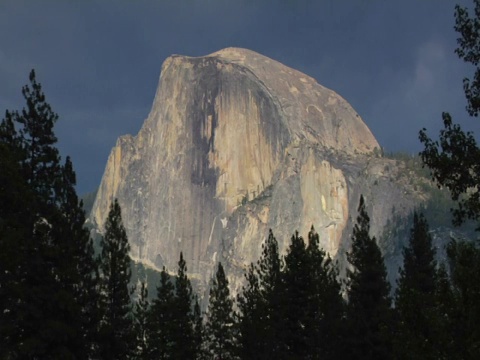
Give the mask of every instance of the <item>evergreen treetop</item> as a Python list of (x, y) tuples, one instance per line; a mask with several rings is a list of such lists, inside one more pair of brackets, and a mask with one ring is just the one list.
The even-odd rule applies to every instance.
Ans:
[(149, 341), (149, 354), (151, 359), (169, 359), (174, 345), (175, 329), (174, 325), (175, 315), (173, 309), (175, 305), (175, 300), (174, 286), (170, 277), (164, 266), (160, 274), (160, 283), (157, 288), (157, 296), (152, 302), (148, 323), (148, 337), (152, 341)]
[(408, 246), (403, 251), (404, 256), (403, 267), (400, 271), (400, 276), (395, 295), (395, 309), (398, 320), (395, 342), (395, 352), (398, 359), (433, 359), (442, 358), (439, 352), (437, 329), (441, 320), (437, 315), (436, 289), (437, 283), (437, 273), (435, 255), (435, 250), (432, 244), (432, 240), (426, 220), (423, 215), (415, 213)]
[(389, 294), (390, 286), (387, 280), (387, 274), (382, 254), (376, 243), (375, 237), (370, 237), (369, 233), (370, 227), (370, 220), (366, 210), (363, 196), (361, 196), (358, 210), (359, 214), (353, 230), (351, 251), (347, 253), (347, 258), (353, 268), (347, 271), (347, 292), (348, 296), (347, 313), (349, 331), (348, 342), (352, 357), (358, 359), (367, 359), (378, 358), (387, 359), (392, 356), (391, 314), (390, 309), (391, 300)]
[(262, 247), (262, 254), (256, 265), (251, 264), (245, 275), (247, 283), (242, 292), (238, 297), (240, 338), (242, 359), (254, 359), (277, 358), (281, 356), (284, 345), (281, 339), (281, 280), (281, 272), (282, 262), (279, 254), (277, 241), (270, 230), (269, 235)]
[(174, 340), (175, 346), (172, 352), (172, 356), (177, 359), (192, 359), (195, 357), (198, 350), (195, 345), (193, 330), (193, 302), (194, 300), (192, 287), (187, 275), (187, 269), (186, 262), (183, 257), (183, 253), (181, 251), (178, 267), (177, 277), (175, 283), (175, 290), (174, 323), (175, 327)]
[(133, 329), (135, 337), (135, 341), (134, 358), (140, 360), (145, 360), (150, 359), (150, 351), (149, 346), (151, 340), (148, 325), (150, 313), (150, 303), (148, 299), (148, 291), (144, 282), (142, 282), (140, 288), (139, 297), (136, 302), (133, 313), (134, 321)]
[(222, 264), (219, 262), (217, 271), (210, 290), (209, 303), (207, 314), (207, 320), (205, 326), (205, 347), (207, 351), (207, 356), (214, 359), (236, 359), (235, 334), (235, 324), (233, 310), (233, 301), (230, 297), (230, 292), (228, 286), (228, 282)]
[(9, 259), (5, 263), (10, 277), (1, 287), (9, 292), (5, 299), (6, 303), (16, 304), (8, 316), (15, 329), (9, 337), (9, 344), (1, 347), (11, 355), (32, 358), (39, 357), (86, 358), (90, 357), (96, 325), (95, 315), (96, 299), (96, 266), (88, 233), (84, 227), (85, 217), (75, 193), (75, 174), (69, 157), (61, 166), (59, 153), (55, 145), (57, 140), (53, 129), (58, 117), (52, 110), (32, 69), (29, 78), (31, 84), (23, 86), (22, 93), (27, 105), (22, 111), (6, 111), (5, 117), (0, 124), (0, 156), (2, 175), (7, 175), (10, 180), (3, 176), (0, 182), (2, 197), (0, 219), (0, 250)]
[(134, 347), (134, 337), (132, 331), (132, 306), (130, 297), (133, 291), (129, 286), (131, 275), (131, 269), (129, 253), (130, 248), (125, 229), (123, 225), (120, 206), (116, 198), (111, 205), (105, 225), (105, 234), (101, 241), (102, 250), (100, 259), (101, 281), (101, 301), (102, 319), (100, 325), (100, 354), (103, 359), (127, 359)]

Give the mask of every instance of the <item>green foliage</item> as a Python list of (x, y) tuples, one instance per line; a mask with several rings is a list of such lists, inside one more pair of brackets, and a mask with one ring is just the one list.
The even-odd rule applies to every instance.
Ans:
[(200, 360), (205, 358), (204, 351), (202, 343), (204, 336), (204, 328), (202, 314), (199, 302), (198, 301), (198, 297), (195, 297), (193, 312), (193, 335), (194, 347), (198, 350), (196, 358)]
[[(207, 320), (204, 327), (200, 306), (187, 275), (187, 265), (181, 253), (175, 280), (164, 269), (160, 274), (130, 261), (128, 240), (121, 219), (121, 209), (116, 200), (111, 206), (104, 238), (99, 240), (101, 256), (97, 261), (85, 222), (85, 213), (75, 191), (76, 176), (69, 158), (62, 162), (55, 146), (56, 138), (53, 129), (58, 117), (51, 109), (32, 70), (30, 84), (21, 89), (27, 106), (21, 112), (8, 110), (0, 124), (0, 328), (0, 358), (11, 359), (127, 359), (191, 359), (210, 358), (233, 359), (303, 359), (366, 358), (435, 359), (439, 358), (480, 359), (480, 286), (477, 280), (480, 272), (480, 251), (474, 243), (453, 241), (447, 246), (448, 271), (443, 263), (437, 268), (427, 221), (440, 221), (452, 203), (444, 189), (448, 188), (459, 205), (454, 214), (456, 223), (479, 218), (478, 165), (479, 151), (472, 134), (464, 132), (444, 113), (444, 126), (438, 142), (431, 141), (422, 130), (421, 139), (426, 146), (421, 158), (431, 169), (440, 189), (430, 189), (427, 181), (409, 180), (411, 184), (429, 196), (425, 217), (414, 214), (409, 244), (404, 250), (404, 262), (396, 293), (396, 319), (392, 318), (385, 266), (375, 239), (369, 236), (369, 218), (361, 196), (358, 218), (353, 230), (352, 249), (346, 256), (352, 267), (347, 273), (348, 305), (342, 299), (337, 267), (319, 246), (319, 238), (312, 226), (307, 243), (295, 232), (283, 264), (272, 230), (263, 245), (261, 259), (245, 273), (246, 283), (238, 297), (238, 316), (234, 316), (233, 305), (223, 267), (219, 264), (211, 289)], [(471, 19), (465, 9), (456, 7), (457, 30), (460, 34), (458, 55), (477, 66), (479, 58), (480, 0), (476, 0), (476, 18)], [(477, 116), (480, 105), (480, 76), (477, 68), (474, 81), (464, 80), (470, 115)], [(408, 155), (398, 155), (407, 173), (425, 177), (428, 170), (420, 168), (419, 158)], [(147, 279), (158, 284), (156, 298), (149, 303)], [(131, 281), (142, 282), (138, 298), (133, 308)], [(391, 224), (390, 233), (403, 231)], [(391, 339), (395, 319), (396, 339)]]
[(308, 358), (325, 358), (330, 359), (341, 358), (341, 336), (343, 328), (344, 304), (341, 294), (341, 286), (338, 280), (338, 269), (319, 247), (319, 238), (313, 227), (308, 236), (308, 244), (296, 233), (292, 236), (290, 246), (283, 265), (279, 255), (277, 242), (271, 230), (263, 248), (262, 255), (256, 265), (251, 264), (246, 273), (246, 284), (238, 297), (240, 340), (240, 356), (244, 359), (276, 358), (281, 359)]
[(149, 345), (151, 358), (160, 359), (194, 359), (200, 354), (200, 344), (199, 337), (201, 333), (199, 326), (201, 322), (198, 304), (195, 306), (196, 299), (193, 295), (192, 287), (186, 273), (187, 271), (186, 263), (181, 252), (178, 264), (178, 271), (175, 286), (164, 267), (160, 275), (160, 284), (157, 289), (157, 297), (153, 300), (148, 328), (149, 328)]
[(415, 212), (413, 220), (413, 226), (410, 233), (409, 247), (404, 248), (404, 256), (403, 267), (400, 271), (400, 278), (398, 284), (396, 304), (399, 305), (402, 301), (403, 295), (410, 290), (414, 289), (426, 296), (432, 296), (435, 291), (436, 270), (435, 251), (432, 244), (432, 240), (427, 222), (424, 216)]
[[(480, 151), (477, 146), (473, 134), (463, 132), (458, 124), (453, 124), (451, 117), (448, 113), (443, 113), (443, 118), (445, 129), (440, 131), (440, 141), (434, 141), (427, 137), (425, 128), (420, 133), (420, 139), (426, 148), (421, 153), (424, 163), (431, 169), (433, 179), (450, 190), (452, 199), (458, 203), (458, 208), (453, 209), (454, 221), (454, 225), (460, 225), (467, 219), (473, 219), (478, 221), (480, 214), (480, 196), (478, 187), (480, 183), (480, 169), (478, 159), (480, 155)], [(467, 196), (461, 197), (462, 194), (467, 194)]]
[(221, 263), (219, 263), (217, 271), (210, 290), (209, 303), (207, 314), (207, 320), (205, 326), (205, 346), (207, 358), (220, 359), (236, 359), (235, 329), (235, 325), (233, 309), (233, 301), (230, 296), (228, 285), (228, 281)]
[(24, 154), (22, 165), (25, 177), (30, 185), (41, 199), (44, 205), (51, 205), (55, 198), (54, 185), (58, 174), (60, 158), (58, 151), (53, 145), (58, 141), (53, 131), (54, 125), (58, 119), (58, 115), (52, 111), (51, 107), (46, 101), (41, 86), (36, 80), (35, 72), (32, 70), (29, 77), (30, 85), (25, 85), (22, 89), (22, 93), (27, 105), (21, 112), (6, 113), (7, 118), (12, 117), (20, 126), (20, 135), (22, 139), (22, 149)]
[[(388, 153), (386, 157), (393, 159), (398, 161), (398, 173), (401, 178), (408, 179), (409, 184), (413, 186), (414, 191), (419, 192), (422, 196), (426, 197), (426, 201), (421, 205), (421, 210), (431, 227), (434, 228), (445, 226), (453, 221), (451, 210), (457, 206), (456, 201), (451, 199), (451, 193), (447, 187), (441, 186), (437, 183), (431, 180), (431, 170), (423, 161), (421, 156), (402, 152)], [(462, 225), (462, 231), (469, 233), (473, 232), (475, 226), (472, 221), (467, 220)], [(399, 225), (397, 221), (393, 221), (390, 228), (387, 224), (385, 232), (396, 232)], [(458, 198), (463, 199), (467, 197), (460, 194)]]
[(443, 358), (455, 358), (457, 353), (455, 346), (455, 338), (460, 334), (456, 334), (455, 327), (455, 316), (454, 316), (456, 304), (452, 286), (448, 272), (445, 263), (441, 263), (437, 270), (437, 278), (435, 298), (437, 309), (437, 313), (436, 330), (438, 351), (444, 355)]
[(319, 236), (312, 227), (308, 235), (307, 256), (307, 267), (304, 271), (308, 273), (310, 278), (310, 285), (308, 286), (309, 300), (306, 307), (306, 314), (308, 332), (310, 335), (309, 347), (311, 350), (310, 358), (335, 359), (342, 358), (343, 351), (342, 346), (342, 337), (344, 334), (344, 323), (343, 323), (345, 307), (344, 301), (341, 295), (341, 286), (337, 267), (332, 260), (319, 246)]
[(72, 165), (68, 156), (63, 166), (56, 146), (56, 138), (53, 129), (58, 117), (52, 110), (32, 69), (29, 79), (31, 83), (23, 87), (22, 93), (27, 105), (22, 111), (7, 111), (0, 125), (1, 198), (0, 223), (0, 251), (5, 260), (2, 264), (1, 300), (5, 307), (1, 315), (0, 324), (0, 333), (7, 332), (0, 344), (4, 357), (39, 358), (88, 358), (91, 354), (97, 319), (96, 304), (96, 264), (93, 258), (92, 244), (84, 227), (85, 216), (74, 189), (76, 181)]
[[(480, 334), (478, 328), (480, 317), (480, 307), (478, 303), (479, 289), (477, 278), (480, 271), (480, 251), (473, 243), (452, 241), (447, 247), (450, 275), (450, 282), (445, 268), (441, 267), (438, 273), (437, 290), (437, 302), (443, 319), (441, 344), (450, 358), (473, 359), (480, 357)], [(454, 224), (459, 225), (469, 218), (477, 222), (480, 218), (480, 164), (479, 160), (480, 150), (472, 133), (463, 131), (459, 125), (454, 123), (449, 113), (442, 113), (444, 128), (440, 132), (439, 140), (435, 141), (428, 137), (425, 129), (421, 130), (419, 137), (425, 148), (421, 153), (422, 159), (432, 171), (432, 177), (438, 184), (450, 190), (452, 199), (458, 203), (458, 207), (453, 210)], [(480, 70), (479, 66), (480, 52), (480, 0), (474, 0), (474, 13), (471, 17), (468, 9), (457, 5), (455, 9), (455, 31), (459, 34), (458, 47), (455, 51), (460, 58), (474, 66), (475, 70), (472, 80), (465, 78), (463, 82), (467, 105), (467, 111), (471, 117), (478, 117), (480, 106)]]
[(282, 315), (283, 342), (286, 347), (285, 352), (288, 358), (323, 358), (331, 359), (340, 357), (340, 331), (343, 314), (343, 301), (340, 293), (341, 287), (337, 279), (337, 271), (330, 258), (326, 256), (325, 252), (319, 248), (319, 238), (313, 227), (308, 235), (308, 247), (303, 239), (296, 233), (291, 239), (291, 243), (285, 259), (285, 267), (282, 272), (282, 307), (281, 311)]
[(132, 307), (130, 296), (134, 290), (129, 288), (131, 273), (129, 252), (130, 248), (121, 215), (121, 207), (116, 199), (111, 205), (105, 225), (105, 234), (101, 242), (102, 250), (100, 261), (101, 279), (100, 286), (102, 318), (100, 324), (100, 354), (103, 359), (127, 359), (134, 347), (134, 336), (132, 332)]
[(480, 274), (480, 249), (474, 244), (470, 242), (460, 241), (452, 241), (447, 248), (447, 252), (449, 264), (451, 281), (451, 293), (445, 287), (443, 293), (449, 321), (448, 326), (450, 330), (449, 336), (452, 343), (451, 354), (455, 354), (455, 357), (459, 359), (476, 359), (480, 357), (480, 330), (478, 326), (480, 319), (480, 304), (478, 300), (480, 296), (480, 284), (478, 281), (478, 274)]
[(144, 283), (142, 281), (138, 301), (137, 299), (133, 313), (134, 322), (133, 327), (133, 332), (135, 336), (135, 348), (133, 349), (134, 359), (144, 360), (150, 359), (150, 354), (149, 344), (151, 339), (149, 337), (148, 326), (150, 311), (150, 304), (148, 298), (148, 291)]
[(194, 339), (193, 328), (193, 302), (194, 300), (192, 287), (187, 275), (187, 266), (182, 253), (180, 253), (180, 259), (178, 263), (178, 271), (175, 286), (175, 304), (174, 311), (176, 331), (174, 341), (176, 345), (172, 352), (172, 356), (177, 359), (194, 359), (199, 349), (196, 346)]
[(466, 98), (468, 102), (467, 109), (469, 115), (477, 117), (480, 109), (480, 70), (478, 66), (480, 58), (480, 0), (474, 0), (475, 7), (474, 11), (475, 17), (471, 17), (467, 8), (456, 5), (455, 12), (456, 23), (454, 29), (461, 36), (456, 40), (459, 46), (455, 51), (458, 56), (467, 63), (471, 63), (475, 67), (475, 71), (472, 82), (468, 78), (464, 78), (463, 82)]
[[(444, 111), (442, 115), (444, 127), (440, 132), (440, 137), (438, 141), (433, 140), (428, 137), (425, 128), (420, 131), (419, 137), (425, 148), (420, 154), (424, 163), (432, 170), (432, 177), (441, 186), (447, 187), (451, 192), (452, 199), (458, 202), (458, 207), (453, 212), (455, 225), (460, 225), (467, 219), (472, 219), (478, 222), (480, 215), (480, 195), (479, 191), (480, 177), (480, 167), (479, 160), (480, 150), (472, 133), (470, 132), (465, 133), (458, 124), (454, 124), (450, 115)], [(475, 8), (474, 17), (470, 17), (468, 9), (457, 5), (455, 9), (455, 16), (456, 20), (455, 29), (460, 36), (457, 40), (458, 47), (455, 51), (460, 58), (476, 67), (472, 82), (466, 77), (463, 82), (465, 94), (467, 101), (467, 110), (470, 116), (477, 117), (480, 109), (480, 69), (478, 65), (480, 57), (480, 0), (474, 0)]]
[(22, 317), (28, 316), (28, 304), (27, 295), (29, 290), (26, 283), (31, 274), (28, 267), (28, 257), (30, 249), (33, 245), (30, 236), (34, 219), (28, 209), (33, 200), (34, 195), (21, 173), (21, 169), (16, 157), (15, 149), (5, 140), (5, 119), (0, 126), (0, 181), (0, 303), (4, 309), (0, 313), (0, 358), (7, 358), (19, 353), (22, 342), (26, 337), (25, 330), (27, 324), (22, 321)]
[(390, 286), (387, 280), (387, 274), (383, 258), (374, 238), (369, 236), (370, 220), (365, 208), (363, 196), (361, 196), (358, 210), (359, 214), (353, 230), (352, 241), (352, 250), (347, 253), (347, 258), (354, 270), (347, 270), (348, 282), (348, 303), (347, 307), (348, 333), (347, 343), (351, 358), (362, 359), (370, 359), (374, 358), (389, 359), (392, 355), (391, 348), (392, 336), (391, 331)]
[(396, 292), (396, 310), (398, 321), (394, 352), (398, 359), (437, 359), (441, 357), (437, 331), (440, 319), (437, 310), (436, 295), (437, 275), (435, 255), (435, 250), (432, 245), (432, 241), (427, 223), (423, 215), (415, 213), (408, 246), (404, 250), (403, 268), (401, 269)]
[(251, 264), (245, 276), (247, 282), (238, 298), (239, 313), (239, 319), (241, 359), (258, 359), (275, 358), (282, 354), (281, 331), (280, 325), (281, 321), (280, 305), (281, 301), (280, 293), (281, 285), (281, 261), (278, 250), (278, 244), (270, 229), (268, 238), (262, 246), (262, 254), (256, 265)]
[(314, 342), (310, 340), (312, 329), (307, 326), (310, 322), (309, 316), (313, 316), (307, 310), (312, 299), (310, 299), (310, 292), (312, 288), (312, 283), (308, 269), (308, 261), (306, 247), (304, 239), (296, 232), (291, 238), (291, 242), (285, 260), (285, 268), (282, 274), (281, 316), (282, 324), (282, 338), (286, 348), (285, 350), (292, 358), (305, 358), (310, 351), (309, 345)]
[[(421, 178), (426, 178), (429, 176), (429, 172), (428, 168), (424, 168), (421, 157), (415, 154), (411, 154), (406, 152), (400, 152), (391, 152), (386, 154), (385, 157), (390, 159), (397, 160), (397, 165), (403, 164), (405, 168), (405, 177), (412, 173)], [(384, 170), (390, 170), (389, 165), (385, 165), (386, 169)]]
[(242, 359), (258, 359), (261, 357), (256, 357), (257, 349), (261, 349), (263, 346), (262, 342), (264, 329), (263, 328), (263, 324), (258, 321), (260, 314), (264, 307), (263, 300), (260, 293), (260, 286), (256, 268), (252, 263), (245, 274), (245, 279), (246, 283), (242, 288), (242, 290), (237, 299), (239, 310), (239, 314), (238, 318), (240, 335), (240, 354)]
[(173, 325), (175, 320), (175, 315), (173, 311), (175, 304), (175, 300), (174, 287), (169, 276), (164, 267), (160, 275), (160, 282), (157, 288), (157, 296), (152, 303), (148, 326), (148, 334), (147, 341), (152, 341), (148, 343), (150, 359), (170, 359), (169, 355), (172, 351), (174, 344), (173, 340), (175, 336), (175, 329)]

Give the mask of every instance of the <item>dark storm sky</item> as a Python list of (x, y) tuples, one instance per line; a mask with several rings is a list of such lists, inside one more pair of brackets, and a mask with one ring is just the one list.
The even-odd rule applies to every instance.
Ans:
[[(172, 53), (199, 57), (229, 46), (249, 48), (313, 76), (319, 83), (336, 91), (348, 101), (363, 118), (382, 146), (389, 150), (419, 152), (418, 131), (424, 126), (436, 137), (441, 126), (441, 111), (448, 111), (467, 128), (478, 133), (480, 121), (466, 117), (462, 78), (471, 75), (472, 68), (462, 63), (454, 53), (457, 36), (453, 30), (455, 1), (437, 0), (200, 0), (32, 1), (0, 0), (0, 110), (21, 108), (23, 104), (20, 89), (27, 82), (30, 69), (35, 68), (49, 102), (60, 117), (56, 130), (62, 155), (72, 156), (78, 179), (78, 192), (83, 193), (95, 189), (100, 181), (108, 155), (118, 136), (128, 133), (136, 134), (149, 112), (158, 82), (162, 62)], [(469, 6), (469, 0), (459, 1)]]

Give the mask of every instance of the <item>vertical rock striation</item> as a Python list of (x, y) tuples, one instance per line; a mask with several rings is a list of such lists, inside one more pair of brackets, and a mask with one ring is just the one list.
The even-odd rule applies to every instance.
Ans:
[[(333, 256), (347, 246), (351, 230), (350, 219), (356, 216), (359, 194), (374, 198), (373, 182), (388, 185), (388, 176), (381, 171), (386, 160), (372, 158), (373, 151), (380, 148), (372, 133), (351, 106), (336, 93), (320, 85), (312, 78), (252, 51), (236, 48), (228, 48), (207, 56), (195, 58), (174, 55), (165, 60), (151, 112), (136, 137), (128, 135), (120, 138), (110, 155), (91, 215), (91, 221), (102, 230), (110, 202), (117, 197), (123, 209), (124, 221), (131, 244), (131, 257), (160, 268), (164, 265), (171, 270), (175, 270), (179, 252), (183, 251), (190, 273), (205, 283), (209, 281), (215, 262), (221, 260), (228, 264), (234, 286), (239, 282), (245, 266), (259, 257), (262, 243), (269, 228), (273, 229), (284, 252), (292, 232), (297, 229), (304, 235), (313, 224), (321, 236), (321, 245)], [(396, 186), (388, 190), (398, 209), (410, 210), (412, 203)], [(378, 232), (387, 220), (387, 216), (378, 216), (371, 227)], [(392, 212), (387, 205), (382, 205), (382, 213)]]

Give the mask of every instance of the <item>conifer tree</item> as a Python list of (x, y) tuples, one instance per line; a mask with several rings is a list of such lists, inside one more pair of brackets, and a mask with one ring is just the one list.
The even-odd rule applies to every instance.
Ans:
[(39, 201), (43, 211), (48, 211), (46, 208), (54, 204), (55, 195), (53, 185), (59, 174), (60, 162), (59, 152), (55, 146), (57, 139), (53, 130), (54, 126), (58, 119), (58, 115), (52, 111), (51, 107), (47, 102), (40, 83), (36, 82), (36, 75), (34, 69), (29, 74), (30, 85), (25, 85), (22, 89), (22, 93), (26, 103), (26, 107), (20, 112), (7, 113), (7, 117), (10, 116), (20, 125), (20, 133), (24, 155), (22, 161), (22, 165), (25, 177), (32, 188), (42, 201)]
[(348, 333), (347, 345), (350, 353), (349, 357), (357, 359), (388, 359), (392, 357), (391, 314), (390, 304), (391, 300), (389, 296), (390, 286), (387, 280), (387, 274), (382, 255), (374, 237), (370, 237), (369, 233), (370, 227), (370, 220), (365, 208), (364, 196), (360, 196), (357, 221), (354, 226), (352, 240), (352, 249), (347, 254), (347, 258), (353, 269), (348, 271), (348, 303), (347, 307)]
[(442, 357), (446, 359), (453, 358), (459, 353), (455, 350), (456, 344), (456, 320), (458, 319), (455, 299), (450, 278), (446, 267), (445, 263), (441, 263), (437, 271), (437, 279), (435, 301), (437, 308), (437, 319), (436, 324), (438, 337), (437, 341), (438, 350)]
[(147, 334), (149, 353), (151, 359), (158, 359), (162, 360), (173, 358), (169, 355), (173, 353), (175, 330), (174, 324), (175, 316), (174, 309), (176, 298), (175, 300), (174, 286), (169, 275), (164, 266), (160, 275), (160, 283), (157, 288), (157, 297), (153, 300), (149, 317), (147, 324)]
[(338, 359), (342, 358), (342, 348), (341, 338), (345, 335), (343, 322), (345, 305), (341, 293), (341, 285), (338, 279), (338, 269), (329, 256), (320, 247), (319, 236), (312, 227), (308, 235), (307, 257), (308, 261), (308, 266), (306, 271), (309, 275), (311, 283), (308, 288), (308, 303), (306, 309), (306, 328), (308, 329), (309, 337), (308, 348), (311, 349), (311, 359)]
[[(76, 347), (76, 330), (68, 323), (72, 316), (70, 307), (66, 308), (59, 303), (60, 297), (69, 299), (71, 304), (71, 294), (66, 294), (61, 291), (61, 285), (57, 280), (61, 274), (57, 266), (58, 250), (53, 245), (51, 230), (51, 216), (54, 209), (53, 198), (53, 187), (58, 175), (56, 170), (59, 165), (58, 150), (53, 146), (56, 140), (52, 130), (57, 117), (50, 109), (32, 70), (30, 74), (30, 85), (23, 86), (22, 93), (28, 105), (21, 112), (15, 111), (11, 112), (7, 111), (0, 127), (0, 136), (4, 153), (10, 158), (8, 163), (11, 167), (4, 169), (17, 177), (18, 185), (22, 187), (26, 194), (31, 194), (28, 204), (23, 204), (29, 212), (22, 211), (21, 235), (11, 227), (9, 233), (2, 234), (2, 244), (13, 235), (16, 243), (10, 243), (11, 249), (6, 250), (6, 255), (16, 252), (16, 258), (9, 260), (15, 268), (11, 278), (13, 287), (9, 289), (10, 302), (14, 307), (9, 314), (15, 327), (9, 337), (11, 341), (11, 354), (22, 357), (41, 357), (72, 353)], [(21, 203), (22, 196), (9, 203), (5, 203), (4, 213), (6, 219), (13, 220), (15, 206), (9, 210), (10, 204)], [(10, 186), (10, 191), (16, 189)], [(59, 309), (65, 310), (63, 314)]]
[(133, 329), (135, 337), (135, 347), (134, 358), (140, 360), (145, 360), (150, 359), (150, 354), (149, 343), (151, 340), (149, 337), (148, 324), (150, 313), (150, 304), (148, 298), (148, 291), (144, 282), (142, 282), (140, 288), (139, 297), (136, 302), (133, 314), (134, 318), (134, 324)]
[[(95, 278), (96, 266), (88, 233), (84, 228), (85, 216), (75, 192), (75, 174), (69, 158), (61, 166), (59, 152), (54, 145), (57, 141), (53, 129), (58, 117), (47, 103), (40, 84), (36, 80), (33, 69), (29, 76), (30, 84), (23, 87), (22, 92), (27, 106), (21, 111), (7, 112), (0, 126), (0, 140), (3, 160), (9, 157), (8, 167), (9, 177), (17, 183), (16, 188), (4, 182), (3, 186), (8, 186), (9, 196), (15, 195), (15, 200), (9, 204), (18, 204), (25, 209), (13, 206), (4, 209), (5, 220), (20, 215), (22, 225), (16, 229), (22, 229), (21, 233), (11, 227), (1, 236), (0, 243), (15, 236), (15, 243), (10, 243), (6, 255), (12, 259), (8, 261), (15, 269), (11, 274), (9, 296), (16, 308), (9, 316), (16, 317), (10, 319), (15, 329), (9, 338), (12, 351), (16, 356), (33, 358), (60, 357), (66, 358), (74, 356), (79, 359), (88, 358), (93, 347), (91, 343), (95, 326), (94, 314), (96, 293)], [(28, 199), (28, 204), (22, 204), (22, 199)], [(12, 252), (16, 252), (14, 257), (9, 256)], [(20, 188), (23, 194), (16, 193)]]
[(222, 359), (227, 360), (232, 359), (236, 359), (235, 336), (235, 326), (233, 308), (233, 301), (230, 297), (228, 282), (222, 264), (219, 262), (217, 271), (210, 290), (209, 303), (207, 314), (207, 320), (205, 326), (205, 345), (207, 357), (213, 359)]
[(432, 241), (427, 222), (423, 215), (415, 213), (408, 246), (403, 251), (404, 258), (396, 293), (395, 306), (398, 319), (398, 330), (395, 337), (395, 353), (397, 359), (440, 359), (437, 331), (437, 316), (436, 291), (437, 275), (435, 255), (435, 250), (432, 245)]
[(259, 281), (255, 265), (252, 263), (248, 268), (247, 272), (244, 274), (246, 283), (242, 288), (242, 290), (237, 299), (239, 310), (239, 314), (237, 314), (240, 338), (239, 345), (239, 351), (241, 359), (260, 359), (258, 350), (263, 348), (263, 342), (262, 335), (264, 331), (264, 325), (259, 320), (260, 313), (263, 311), (263, 302), (261, 297)]
[(261, 257), (255, 266), (251, 265), (246, 274), (247, 283), (238, 299), (239, 310), (240, 346), (241, 359), (255, 359), (278, 358), (284, 353), (284, 345), (281, 339), (281, 269), (282, 263), (279, 254), (277, 241), (270, 230), (269, 235), (264, 244)]
[(78, 358), (89, 358), (95, 355), (97, 332), (100, 319), (99, 302), (99, 283), (98, 262), (94, 255), (93, 242), (85, 225), (85, 214), (82, 203), (78, 198), (75, 189), (76, 177), (71, 160), (67, 157), (64, 165), (61, 166), (61, 171), (54, 187), (56, 202), (58, 210), (50, 221), (52, 228), (51, 234), (55, 246), (58, 250), (58, 257), (56, 261), (61, 279), (60, 283), (64, 291), (71, 293), (75, 300), (75, 308), (73, 312), (78, 314), (75, 323), (79, 332), (78, 337), (83, 340), (82, 348), (75, 351)]
[(309, 346), (312, 342), (309, 340), (311, 335), (311, 329), (307, 325), (311, 323), (307, 317), (311, 315), (307, 310), (310, 304), (311, 299), (309, 295), (312, 288), (312, 279), (309, 272), (309, 263), (304, 239), (297, 232), (292, 236), (291, 241), (285, 260), (285, 268), (282, 274), (282, 278), (281, 315), (281, 330), (282, 340), (285, 344), (285, 350), (289, 357), (294, 358), (305, 358), (312, 352)]
[(174, 321), (174, 332), (172, 353), (172, 357), (176, 359), (193, 359), (196, 357), (198, 350), (196, 347), (193, 330), (193, 294), (192, 287), (187, 275), (187, 267), (181, 251), (178, 266), (178, 271), (175, 286)]
[(129, 287), (131, 273), (129, 252), (130, 248), (125, 229), (122, 222), (121, 209), (117, 199), (111, 204), (105, 227), (105, 234), (101, 241), (102, 252), (100, 260), (101, 280), (101, 301), (102, 317), (100, 325), (100, 354), (102, 359), (127, 359), (134, 346), (132, 327), (132, 306), (130, 297), (132, 291)]
[(339, 358), (338, 350), (340, 346), (339, 339), (341, 332), (341, 323), (343, 315), (343, 303), (340, 284), (337, 280), (338, 273), (330, 258), (319, 247), (319, 237), (313, 227), (308, 235), (308, 247), (305, 243), (304, 239), (296, 233), (291, 237), (291, 243), (285, 258), (285, 267), (282, 273), (281, 304), (281, 333), (285, 347), (285, 358), (305, 358), (314, 359), (319, 358), (326, 359)]
[[(14, 123), (6, 124), (5, 118), (0, 125), (0, 256), (0, 303), (3, 310), (0, 313), (0, 358), (8, 359), (19, 353), (19, 346), (25, 337), (24, 332), (25, 325), (22, 319), (28, 312), (25, 295), (29, 291), (25, 285), (26, 281), (26, 266), (28, 262), (26, 249), (29, 241), (34, 220), (32, 215), (28, 210), (33, 199), (33, 195), (24, 179), (17, 159), (18, 151), (9, 140)], [(17, 135), (13, 131), (13, 136)]]
[(271, 230), (268, 237), (263, 245), (262, 254), (257, 264), (260, 287), (260, 293), (262, 300), (263, 311), (259, 320), (263, 322), (265, 334), (264, 341), (264, 346), (262, 350), (267, 358), (279, 357), (284, 351), (284, 344), (281, 340), (280, 332), (281, 330), (282, 315), (280, 310), (281, 304), (281, 293), (282, 289), (281, 282), (281, 277), (282, 261), (279, 254), (278, 243)]
[[(478, 325), (480, 322), (480, 304), (478, 300), (480, 297), (480, 284), (478, 281), (478, 275), (480, 272), (480, 249), (476, 243), (464, 241), (456, 241), (452, 240), (447, 246), (447, 254), (450, 270), (452, 298), (453, 302), (450, 306), (449, 316), (450, 320), (450, 338), (453, 339), (453, 344), (452, 352), (457, 359), (475, 359), (480, 357), (480, 330)], [(445, 289), (444, 290), (444, 306), (449, 304)]]
[[(452, 200), (456, 201), (459, 207), (452, 209), (455, 225), (459, 225), (468, 219), (480, 220), (480, 174), (479, 170), (480, 149), (476, 138), (472, 132), (463, 130), (459, 124), (454, 122), (451, 115), (443, 111), (442, 116), (444, 128), (440, 130), (439, 139), (435, 141), (428, 136), (425, 127), (420, 131), (419, 138), (425, 148), (420, 154), (424, 163), (429, 168), (432, 177), (439, 185), (450, 190)], [(473, 0), (474, 8), (472, 12), (465, 6), (455, 5), (455, 23), (454, 28), (458, 35), (457, 42), (458, 46), (455, 52), (464, 62), (469, 63), (473, 66), (474, 72), (472, 77), (463, 79), (463, 86), (467, 103), (466, 110), (471, 117), (479, 117), (480, 111), (480, 0)]]
[(197, 354), (197, 360), (207, 359), (203, 346), (204, 330), (203, 319), (201, 310), (200, 305), (198, 301), (198, 297), (196, 295), (195, 298), (193, 313), (193, 326), (194, 346), (196, 350)]

